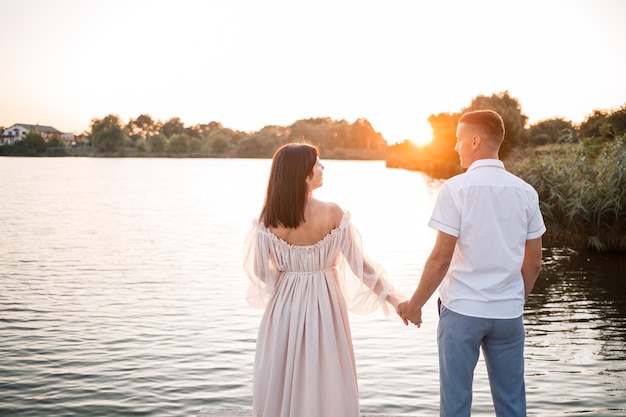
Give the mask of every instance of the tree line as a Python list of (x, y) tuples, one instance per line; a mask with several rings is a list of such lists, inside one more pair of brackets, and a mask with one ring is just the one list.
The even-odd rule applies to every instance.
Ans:
[(387, 143), (381, 133), (377, 132), (366, 118), (360, 118), (351, 123), (344, 120), (335, 120), (327, 117), (298, 120), (289, 126), (268, 125), (256, 132), (245, 132), (225, 127), (219, 122), (214, 121), (204, 124), (186, 126), (180, 118), (174, 117), (166, 121), (154, 120), (149, 114), (142, 114), (124, 124), (118, 115), (110, 114), (101, 119), (92, 119), (90, 126), (91, 130), (76, 137), (76, 148), (67, 149), (64, 142), (58, 138), (45, 141), (38, 132), (31, 132), (24, 139), (13, 144), (1, 147), (0, 152), (6, 155), (48, 156), (55, 155), (181, 157), (226, 157), (259, 158), (271, 157), (273, 153), (280, 145), (293, 140), (305, 140), (318, 146), (326, 152), (347, 157), (354, 154), (383, 159)]
[(554, 118), (541, 121), (527, 127), (528, 117), (523, 113), (521, 103), (507, 91), (486, 96), (480, 95), (471, 100), (469, 105), (457, 112), (433, 114), (427, 118), (433, 133), (431, 142), (422, 148), (407, 140), (389, 147), (387, 153), (387, 166), (423, 171), (436, 178), (447, 178), (462, 172), (458, 162), (458, 155), (454, 149), (456, 141), (456, 127), (459, 119), (463, 113), (474, 110), (489, 109), (497, 111), (503, 117), (506, 132), (504, 141), (500, 150), (500, 158), (505, 160), (523, 158), (525, 153), (536, 148), (552, 144), (570, 144), (584, 142), (589, 146), (601, 147), (618, 136), (626, 133), (626, 104), (619, 109), (603, 110), (594, 110), (579, 126), (562, 118)]

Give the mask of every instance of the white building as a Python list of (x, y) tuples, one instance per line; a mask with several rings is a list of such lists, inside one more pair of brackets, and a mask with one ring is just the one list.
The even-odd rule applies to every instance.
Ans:
[(17, 141), (22, 140), (29, 132), (36, 131), (47, 141), (54, 136), (57, 136), (63, 139), (68, 146), (74, 142), (74, 135), (71, 133), (63, 133), (50, 126), (45, 126), (25, 124), (14, 124), (0, 133), (0, 145), (9, 145), (13, 144)]

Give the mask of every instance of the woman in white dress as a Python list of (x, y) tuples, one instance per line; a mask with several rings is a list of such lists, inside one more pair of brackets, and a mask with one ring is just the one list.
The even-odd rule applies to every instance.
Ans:
[(247, 299), (251, 305), (265, 309), (258, 331), (253, 380), (253, 413), (255, 417), (360, 417), (356, 368), (347, 310), (366, 315), (379, 307), (387, 314), (405, 300), (385, 279), (385, 271), (363, 254), (360, 235), (350, 221), (350, 215), (335, 204), (314, 199), (311, 192), (322, 185), (323, 166), (320, 162), (317, 147), (304, 143), (290, 143), (279, 148), (274, 155), (264, 204), (259, 219), (255, 220), (244, 246), (244, 268), (251, 281)]

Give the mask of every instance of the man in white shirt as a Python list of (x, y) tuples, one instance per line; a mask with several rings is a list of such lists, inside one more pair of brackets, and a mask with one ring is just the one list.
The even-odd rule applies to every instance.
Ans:
[(439, 314), (438, 337), (440, 380), (440, 416), (470, 416), (473, 375), (481, 346), (486, 363), (496, 416), (526, 416), (523, 349), (525, 336), (522, 316), (525, 300), (533, 287), (541, 267), (542, 236), (546, 229), (539, 208), (538, 194), (530, 185), (506, 171), (497, 154), (504, 137), (504, 123), (498, 113), (488, 110), (465, 113), (458, 122), (456, 150), (459, 154), (461, 166), (468, 171), (446, 181), (439, 194), (429, 225), (438, 231), (436, 241), (411, 300), (400, 306), (399, 311), (406, 324), (410, 321), (420, 327), (422, 320), (422, 307), (439, 287)]

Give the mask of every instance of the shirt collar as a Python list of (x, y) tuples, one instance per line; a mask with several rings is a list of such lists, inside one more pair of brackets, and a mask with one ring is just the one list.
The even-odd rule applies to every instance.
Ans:
[(483, 167), (492, 167), (504, 169), (504, 165), (502, 161), (497, 159), (481, 159), (475, 161), (468, 167), (467, 172), (469, 172), (475, 169)]

